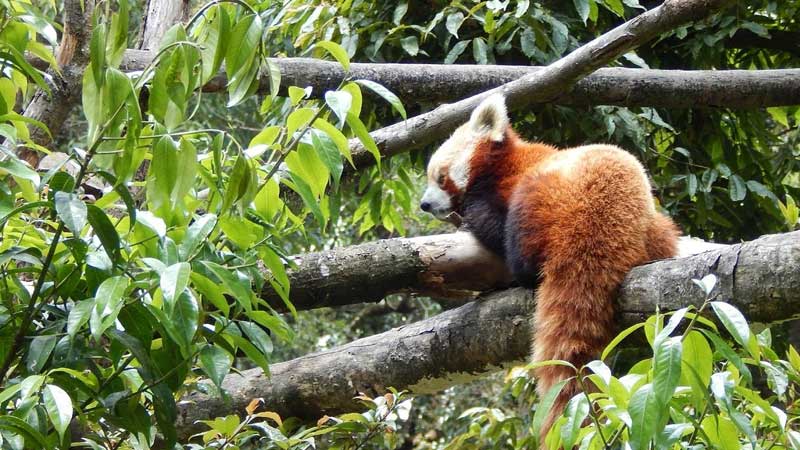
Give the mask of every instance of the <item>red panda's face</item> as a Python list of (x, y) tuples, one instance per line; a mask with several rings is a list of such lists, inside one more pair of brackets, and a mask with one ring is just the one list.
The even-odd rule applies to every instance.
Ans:
[(461, 200), (471, 177), (470, 162), (479, 142), (488, 139), (499, 142), (503, 140), (508, 123), (504, 97), (499, 94), (493, 94), (482, 101), (473, 112), (469, 121), (458, 128), (437, 150), (430, 159), (427, 172), (427, 187), (421, 201), (421, 209), (443, 220), (452, 212), (460, 212)]

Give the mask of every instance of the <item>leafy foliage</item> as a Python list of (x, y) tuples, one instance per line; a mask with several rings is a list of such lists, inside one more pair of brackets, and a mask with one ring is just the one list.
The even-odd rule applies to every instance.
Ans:
[[(175, 25), (164, 38), (153, 62), (140, 73), (126, 74), (118, 68), (127, 45), (130, 7), (124, 0), (94, 10), (89, 63), (83, 76), (82, 103), (87, 131), (43, 178), (13, 153), (17, 146), (29, 146), (50, 153), (29, 140), (25, 119), (13, 110), (18, 92), (26, 95), (37, 86), (48, 90), (41, 73), (20, 56), (29, 51), (54, 65), (51, 50), (30, 37), (38, 34), (50, 39), (56, 25), (43, 12), (24, 2), (5, 2), (2, 57), (7, 69), (0, 81), (3, 90), (4, 172), (11, 183), (3, 184), (2, 208), (0, 344), (3, 419), (0, 423), (0, 442), (13, 448), (62, 446), (72, 441), (67, 427), (76, 419), (88, 444), (123, 442), (142, 449), (151, 446), (158, 430), (168, 447), (175, 443), (176, 399), (195, 388), (194, 381), (204, 374), (219, 388), (240, 355), (268, 372), (274, 346), (291, 342), (293, 330), (259, 295), (263, 289), (275, 289), (291, 312), (284, 240), (304, 231), (307, 214), (324, 230), (337, 210), (328, 194), (329, 184), (338, 184), (345, 163), (350, 163), (347, 134), (371, 142), (359, 115), (361, 89), (356, 82), (345, 82), (323, 102), (305, 99), (306, 94), (277, 98), (278, 77), (265, 57), (270, 36), (264, 13), (244, 3), (212, 2), (200, 8), (187, 25)], [(192, 127), (198, 91), (223, 65), (228, 74), (228, 106), (238, 104), (255, 91), (261, 73), (269, 73), (272, 88), (261, 109), (275, 112), (275, 118), (245, 146), (224, 130)], [(317, 43), (346, 67), (350, 60), (338, 43)], [(304, 205), (292, 208), (281, 199), (281, 191), (296, 191)], [(101, 199), (87, 194), (84, 186), (93, 180), (106, 186)], [(381, 93), (398, 105), (385, 88)]]
[[(688, 307), (665, 315), (656, 315), (620, 334), (604, 352), (604, 357), (613, 352), (617, 345), (633, 331), (644, 331), (650, 350), (650, 356), (633, 364), (624, 375), (618, 376), (603, 361), (597, 360), (575, 370), (586, 390), (573, 398), (546, 438), (547, 448), (601, 449), (605, 448), (658, 449), (694, 448), (798, 448), (800, 433), (794, 420), (798, 413), (797, 399), (800, 386), (800, 360), (794, 347), (789, 346), (783, 359), (773, 350), (770, 329), (754, 334), (737, 308), (712, 296), (715, 278), (710, 275), (697, 283), (706, 292), (706, 302), (696, 311)], [(472, 408), (462, 414), (461, 419), (470, 423), (468, 429), (453, 439), (446, 448), (536, 448), (540, 429), (539, 414), (548, 410), (561, 386), (541, 399), (536, 400), (526, 366), (511, 371), (506, 387), (511, 395), (521, 401), (535, 401), (533, 417), (518, 411), (487, 407)], [(719, 328), (701, 314), (710, 308), (723, 327)]]

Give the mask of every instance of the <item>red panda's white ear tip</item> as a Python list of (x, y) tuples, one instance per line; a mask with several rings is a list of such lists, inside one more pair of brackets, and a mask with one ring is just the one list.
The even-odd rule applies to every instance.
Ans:
[(495, 141), (503, 141), (506, 129), (509, 123), (504, 95), (500, 93), (494, 93), (484, 99), (476, 108), (473, 112), (470, 119), (470, 126), (474, 132), (482, 136), (486, 136)]

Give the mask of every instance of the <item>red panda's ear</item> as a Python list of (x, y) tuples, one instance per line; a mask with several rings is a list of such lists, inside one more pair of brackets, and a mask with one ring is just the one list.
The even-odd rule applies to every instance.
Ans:
[(501, 142), (504, 140), (506, 130), (509, 124), (509, 120), (505, 103), (505, 97), (499, 93), (495, 93), (483, 100), (472, 113), (469, 123), (472, 130), (480, 136), (488, 136), (492, 141)]

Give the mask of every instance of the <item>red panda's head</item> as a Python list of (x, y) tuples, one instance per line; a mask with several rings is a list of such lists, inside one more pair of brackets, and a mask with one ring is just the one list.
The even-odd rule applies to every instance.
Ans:
[(509, 122), (504, 96), (500, 94), (492, 94), (480, 103), (472, 113), (469, 121), (456, 129), (449, 139), (442, 144), (432, 156), (429, 162), (427, 172), (427, 187), (421, 201), (421, 209), (440, 219), (446, 218), (450, 213), (459, 211), (461, 200), (471, 178), (470, 161), (479, 144), (486, 141), (503, 142)]

